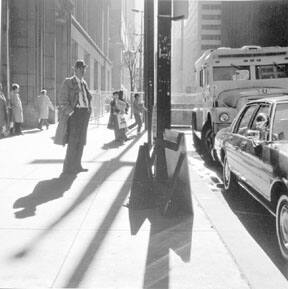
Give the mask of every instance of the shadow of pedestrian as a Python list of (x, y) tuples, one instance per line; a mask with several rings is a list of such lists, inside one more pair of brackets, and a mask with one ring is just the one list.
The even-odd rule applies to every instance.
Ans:
[(55, 178), (48, 180), (40, 181), (35, 187), (32, 193), (24, 197), (17, 199), (13, 205), (13, 209), (22, 209), (14, 213), (16, 218), (24, 218), (34, 216), (38, 205), (48, 202), (52, 200), (60, 198), (63, 196), (64, 192), (68, 190), (71, 186), (77, 175), (72, 175), (63, 177)]
[(117, 148), (120, 146), (124, 145), (125, 144), (114, 140), (107, 143), (104, 143), (102, 147), (102, 149), (106, 150), (110, 149)]

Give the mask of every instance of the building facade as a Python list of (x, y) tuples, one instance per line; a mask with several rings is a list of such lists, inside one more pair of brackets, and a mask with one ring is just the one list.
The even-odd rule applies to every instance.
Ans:
[[(74, 60), (81, 57), (87, 62), (88, 66), (86, 77), (91, 90), (109, 90), (111, 86), (111, 71), (112, 64), (109, 58), (109, 21), (110, 1), (103, 0), (48, 0), (1, 0), (1, 7), (1, 79), (8, 100), (11, 83), (18, 83), (20, 87), (20, 96), (22, 101), (24, 113), (24, 127), (33, 127), (37, 126), (38, 116), (36, 98), (42, 88), (46, 88), (52, 102), (56, 107), (62, 81), (73, 72), (72, 68)], [(57, 119), (56, 115), (50, 115), (52, 123)]]
[[(130, 55), (135, 54), (137, 58), (138, 77), (137, 82), (139, 83), (139, 63), (141, 67), (141, 63), (140, 58), (141, 52), (139, 44), (143, 38), (141, 27), (141, 17), (143, 17), (143, 7), (144, 1), (126, 0), (111, 0), (110, 27), (110, 58), (113, 64), (112, 73), (112, 86), (114, 90), (122, 89), (127, 92), (131, 90), (131, 86), (129, 72), (122, 53), (130, 53)], [(135, 79), (137, 78), (136, 74)]]

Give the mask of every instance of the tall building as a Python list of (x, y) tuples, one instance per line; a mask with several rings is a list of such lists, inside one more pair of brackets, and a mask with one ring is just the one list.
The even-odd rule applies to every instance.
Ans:
[[(131, 87), (129, 72), (123, 58), (123, 53), (127, 52), (140, 54), (137, 50), (138, 46), (137, 39), (140, 39), (136, 37), (137, 27), (137, 20), (139, 20), (139, 17), (137, 17), (137, 12), (141, 12), (141, 1), (131, 0), (111, 0), (110, 26), (111, 30), (110, 35), (110, 57), (113, 65), (112, 68), (112, 88), (116, 90), (117, 89), (122, 89), (128, 91), (132, 88)], [(139, 11), (134, 11), (136, 7)]]
[[(12, 82), (20, 83), (20, 96), (22, 101), (24, 113), (24, 126), (34, 128), (37, 124), (38, 116), (36, 98), (42, 88), (47, 89), (53, 104), (57, 105), (57, 95), (59, 95), (61, 84), (65, 77), (71, 75), (74, 59), (83, 58), (88, 64), (86, 78), (91, 89), (110, 90), (111, 86), (111, 70), (112, 64), (109, 58), (109, 21), (110, 1), (106, 0), (20, 0), (0, 0), (1, 12), (1, 72), (0, 77), (5, 90), (5, 94), (9, 99), (9, 89)], [(55, 116), (50, 120), (55, 121)]]
[(287, 29), (288, 25), (288, 5), (287, 1), (279, 0), (251, 0), (233, 1), (189, 0), (189, 17), (181, 23), (175, 23), (173, 36), (174, 38), (174, 57), (172, 60), (172, 86), (174, 91), (179, 92), (195, 92), (195, 79), (194, 64), (204, 51), (210, 49), (215, 49), (219, 47), (241, 47), (247, 45), (274, 46), (288, 46), (288, 33)]

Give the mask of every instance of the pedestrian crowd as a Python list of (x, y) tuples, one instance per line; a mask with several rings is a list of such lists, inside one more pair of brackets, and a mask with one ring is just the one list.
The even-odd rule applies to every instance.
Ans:
[[(20, 94), (20, 84), (14, 83), (11, 85), (9, 97), (7, 99), (4, 94), (2, 83), (0, 83), (0, 138), (5, 137), (9, 135), (23, 135), (22, 129), (22, 125), (24, 121), (23, 112), (23, 108), (21, 99)], [(49, 109), (54, 110), (54, 108), (47, 93), (47, 90), (43, 89), (38, 97), (37, 96), (36, 108), (38, 112), (38, 118), (39, 120), (38, 127), (41, 131), (44, 124), (48, 130), (49, 124), (48, 120), (49, 114)]]
[[(66, 153), (63, 164), (62, 175), (73, 175), (89, 170), (82, 166), (81, 160), (86, 142), (88, 125), (91, 113), (91, 101), (92, 97), (89, 91), (88, 85), (84, 79), (85, 70), (87, 66), (83, 60), (76, 60), (74, 67), (74, 75), (65, 79), (62, 85), (59, 97), (58, 118), (58, 123), (53, 143), (64, 146), (67, 144)], [(135, 94), (132, 106), (132, 110), (134, 114), (135, 122), (131, 126), (127, 127), (126, 115), (128, 114), (129, 106), (128, 102), (125, 100), (123, 90), (113, 92), (110, 104), (110, 112), (108, 128), (114, 131), (114, 142), (120, 145), (129, 139), (127, 135), (128, 130), (137, 126), (137, 134), (141, 132), (143, 120), (143, 113), (147, 110), (144, 105), (139, 94)], [(22, 125), (24, 121), (22, 104), (20, 94), (20, 84), (12, 83), (9, 96), (7, 99), (4, 94), (2, 85), (0, 82), (0, 138), (9, 135), (22, 135)], [(49, 110), (55, 110), (47, 93), (48, 90), (42, 89), (36, 99), (36, 105), (38, 112), (38, 129), (42, 130), (43, 125), (49, 128)]]
[(132, 125), (128, 126), (127, 125), (125, 114), (128, 114), (129, 105), (123, 96), (123, 90), (113, 92), (112, 100), (110, 103), (110, 114), (108, 123), (107, 128), (113, 130), (115, 138), (114, 141), (117, 143), (122, 144), (129, 139), (126, 134), (128, 130), (130, 130), (137, 126), (137, 133), (138, 135), (141, 131), (143, 120), (143, 113), (147, 110), (144, 105), (140, 98), (140, 94), (135, 94), (133, 103), (132, 107), (134, 115), (135, 121)]

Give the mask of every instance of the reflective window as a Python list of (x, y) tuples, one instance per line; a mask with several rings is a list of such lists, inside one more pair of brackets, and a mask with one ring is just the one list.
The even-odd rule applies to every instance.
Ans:
[(267, 65), (257, 65), (256, 68), (256, 79), (264, 79), (283, 78), (287, 78), (288, 76), (288, 64), (279, 64), (273, 63), (275, 64)]
[(261, 114), (265, 114), (265, 115), (269, 116), (270, 105), (266, 104), (268, 105), (261, 105), (260, 109), (257, 112), (253, 120), (251, 127), (252, 130), (255, 130), (256, 128), (256, 122), (257, 116)]
[(248, 66), (229, 66), (225, 67), (223, 66), (221, 67), (213, 67), (213, 80), (216, 81), (222, 81), (237, 80), (238, 76), (238, 74), (242, 71), (247, 71), (248, 75), (248, 79), (250, 79), (250, 67)]
[(258, 106), (259, 105), (249, 105), (244, 111), (240, 117), (240, 119), (238, 122), (234, 131), (234, 133), (237, 133), (243, 135), (247, 132), (249, 123), (255, 111)]
[(280, 103), (282, 104), (277, 104), (276, 108), (275, 113), (273, 124), (272, 133), (274, 141), (275, 140), (288, 140), (288, 103)]

